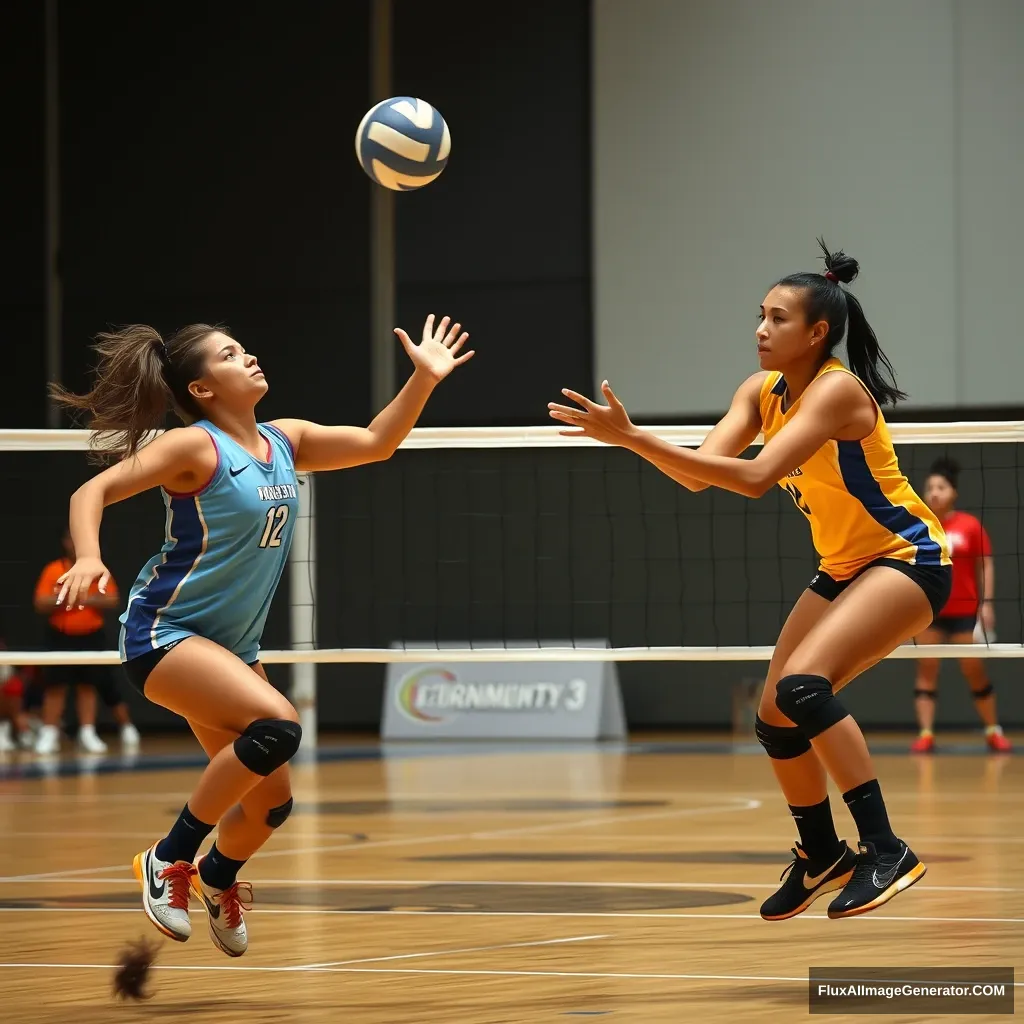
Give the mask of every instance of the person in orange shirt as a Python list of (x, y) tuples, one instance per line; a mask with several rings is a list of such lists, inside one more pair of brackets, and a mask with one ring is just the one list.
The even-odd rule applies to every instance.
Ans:
[[(105, 753), (108, 747), (95, 732), (97, 693), (101, 695), (121, 728), (121, 741), (124, 749), (130, 751), (138, 748), (140, 738), (109, 668), (102, 665), (54, 665), (46, 671), (42, 717), (43, 724), (36, 739), (35, 753), (45, 755), (58, 753), (60, 745), (60, 720), (64, 710), (66, 687), (76, 685), (79, 728), (78, 743), (88, 753)], [(47, 616), (47, 648), (56, 651), (106, 650), (108, 645), (105, 633), (105, 612), (116, 607), (120, 598), (112, 578), (103, 595), (95, 584), (72, 608), (56, 607), (56, 597), (61, 589), (58, 581), (75, 563), (75, 550), (69, 533), (66, 529), (61, 537), (65, 555), (45, 565), (36, 585), (34, 603), (37, 612)]]

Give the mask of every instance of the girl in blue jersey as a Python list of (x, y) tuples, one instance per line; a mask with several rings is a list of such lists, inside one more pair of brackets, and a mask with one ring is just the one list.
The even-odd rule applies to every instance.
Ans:
[[(103, 593), (111, 576), (100, 557), (99, 530), (104, 507), (158, 486), (167, 512), (164, 548), (140, 572), (121, 620), (120, 651), (128, 679), (149, 699), (186, 719), (211, 760), (169, 834), (133, 861), (147, 918), (165, 935), (180, 942), (190, 938), (189, 901), (192, 891), (206, 905), (212, 941), (231, 957), (246, 952), (247, 936), (242, 911), (251, 905), (251, 886), (237, 881), (238, 871), (288, 817), (292, 803), (288, 762), (300, 746), (301, 730), (295, 709), (269, 682), (257, 658), (261, 633), (287, 558), (298, 504), (296, 472), (340, 469), (388, 459), (411, 430), (436, 384), (475, 353), (462, 350), (468, 335), (445, 317), (436, 328), (431, 314), (417, 346), (402, 329), (395, 330), (416, 369), (399, 394), (366, 428), (320, 425), (293, 418), (258, 424), (254, 408), (269, 388), (255, 357), (224, 331), (207, 325), (191, 325), (165, 341), (155, 329), (137, 325), (99, 336), (97, 384), (91, 392), (77, 396), (55, 386), (51, 391), (61, 403), (88, 413), (100, 459), (118, 462), (76, 490), (70, 502), (70, 528), (78, 559), (61, 580), (57, 603), (72, 608), (96, 580)], [(184, 425), (143, 443), (161, 425), (170, 406)], [(210, 853), (194, 865), (200, 845), (217, 825), (218, 835)]]

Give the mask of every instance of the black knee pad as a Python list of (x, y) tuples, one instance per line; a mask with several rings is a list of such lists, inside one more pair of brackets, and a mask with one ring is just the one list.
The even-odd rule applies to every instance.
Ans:
[(772, 725), (763, 721), (760, 717), (756, 715), (755, 722), (755, 733), (758, 740), (770, 758), (780, 760), (786, 760), (798, 757), (811, 749), (811, 744), (796, 727), (781, 727)]
[(252, 722), (234, 742), (234, 751), (240, 762), (251, 772), (265, 777), (289, 761), (298, 750), (302, 733), (301, 726), (296, 722), (278, 719), (263, 719)]
[(293, 798), (291, 796), (285, 803), (277, 807), (272, 808), (268, 811), (266, 819), (266, 824), (270, 827), (275, 829), (281, 826), (288, 818), (293, 808)]
[(980, 690), (976, 691), (972, 690), (972, 696), (975, 700), (987, 698), (994, 693), (994, 685), (990, 683)]
[(926, 698), (934, 701), (936, 698), (936, 691), (916, 688), (914, 691), (914, 696), (920, 698)]
[(793, 674), (782, 678), (776, 686), (776, 706), (788, 718), (793, 721), (809, 741), (849, 715), (849, 713), (835, 696), (828, 680), (821, 676)]

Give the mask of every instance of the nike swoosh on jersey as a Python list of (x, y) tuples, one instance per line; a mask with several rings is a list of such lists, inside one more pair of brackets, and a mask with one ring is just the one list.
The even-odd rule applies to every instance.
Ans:
[(879, 876), (877, 869), (873, 872), (872, 881), (875, 886), (880, 889), (886, 889), (891, 884), (900, 865), (909, 851), (909, 847), (905, 847), (903, 854), (892, 868), (883, 876)]
[(829, 873), (837, 867), (845, 855), (845, 851), (836, 861), (823, 872), (816, 876), (804, 876), (803, 883), (805, 888), (809, 890), (814, 888), (824, 880)]
[(246, 469), (248, 468), (248, 464), (238, 468), (232, 467), (229, 470), (231, 476), (233, 477), (238, 475)]

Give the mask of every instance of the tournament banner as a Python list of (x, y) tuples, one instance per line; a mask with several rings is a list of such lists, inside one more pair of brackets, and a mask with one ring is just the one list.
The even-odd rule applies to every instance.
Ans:
[[(615, 662), (544, 662), (542, 648), (537, 648), (537, 662), (445, 663), (445, 645), (425, 652), (422, 663), (388, 664), (384, 697), (382, 739), (624, 739), (625, 721)], [(585, 646), (608, 646), (605, 641), (580, 641)], [(447, 647), (464, 650), (468, 645), (452, 644)]]

